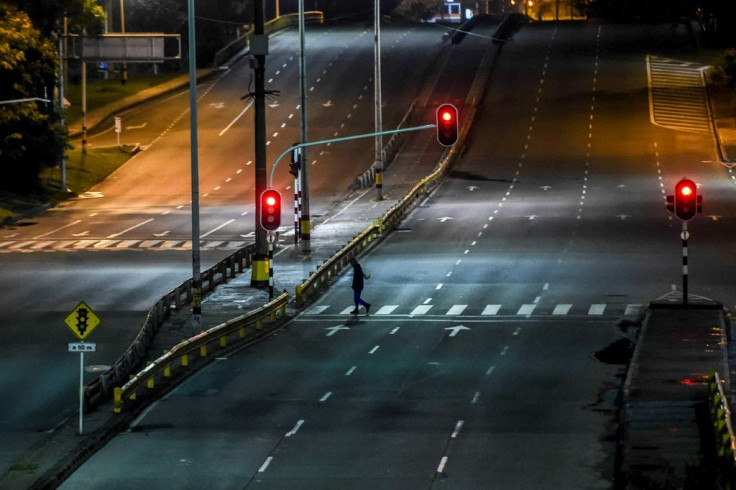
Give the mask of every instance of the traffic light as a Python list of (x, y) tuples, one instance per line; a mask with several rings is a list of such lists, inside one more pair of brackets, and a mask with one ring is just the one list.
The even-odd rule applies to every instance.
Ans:
[[(292, 148), (291, 153), (291, 160), (289, 173), (293, 175), (295, 178), (298, 177), (301, 165), (301, 148)], [(295, 146), (299, 143), (297, 143), (293, 146)]]
[(443, 104), (438, 107), (436, 114), (437, 138), (439, 143), (444, 146), (451, 146), (456, 143), (458, 136), (458, 112), (456, 107), (451, 104)]
[(281, 216), (281, 197), (278, 191), (274, 189), (267, 189), (261, 194), (260, 219), (261, 226), (268, 231), (276, 230), (280, 226)]
[(689, 179), (683, 178), (676, 184), (674, 196), (667, 196), (667, 206), (668, 210), (673, 211), (677, 217), (684, 221), (690, 220), (698, 213), (702, 212), (702, 196), (698, 195), (696, 183)]

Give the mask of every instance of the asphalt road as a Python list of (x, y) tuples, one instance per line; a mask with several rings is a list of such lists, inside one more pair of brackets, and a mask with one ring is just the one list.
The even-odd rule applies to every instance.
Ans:
[[(122, 143), (139, 143), (145, 149), (89, 193), (0, 232), (0, 265), (2, 328), (0, 335), (0, 389), (6, 396), (0, 407), (0, 467), (4, 472), (18, 458), (75, 413), (78, 381), (78, 356), (67, 352), (67, 343), (77, 340), (63, 320), (83, 300), (103, 321), (87, 340), (99, 344), (97, 353), (84, 357), (89, 364), (111, 365), (137, 333), (149, 308), (164, 294), (191, 276), (190, 168), (188, 98), (183, 91), (123, 113)], [(199, 125), (202, 263), (204, 269), (252, 240), (254, 226), (253, 111), (240, 97), (248, 91), (250, 69), (244, 59), (199, 87)], [(371, 31), (362, 26), (352, 27), (310, 27), (307, 40), (311, 140), (373, 131), (372, 76), (373, 45)], [(402, 26), (384, 28), (384, 127), (399, 123), (442, 48), (442, 31), (432, 26)], [(278, 154), (299, 139), (297, 32), (288, 31), (272, 37), (267, 66), (268, 87), (282, 93), (268, 108), (269, 168)], [(373, 163), (371, 139), (354, 143), (317, 149), (310, 153), (312, 214), (316, 221), (347, 193), (349, 184)], [(286, 163), (278, 168), (275, 186), (287, 197), (292, 184)], [(100, 134), (89, 135), (92, 147), (114, 144), (115, 134), (103, 127)], [(283, 223), (291, 223), (290, 206), (284, 206)]]
[[(588, 355), (618, 338), (617, 323), (621, 318), (634, 319), (647, 301), (681, 290), (681, 223), (665, 210), (665, 197), (684, 174), (696, 180), (705, 199), (705, 212), (690, 223), (690, 292), (729, 303), (734, 294), (730, 203), (735, 189), (729, 172), (716, 162), (712, 136), (706, 131), (685, 131), (651, 123), (647, 55), (692, 59), (690, 39), (684, 26), (629, 26), (588, 23), (530, 24), (502, 49), (466, 151), (445, 183), (410, 215), (387, 240), (361, 260), (373, 273), (363, 297), (372, 304), (371, 316), (353, 318), (349, 274), (285, 329), (258, 345), (215, 363), (156, 404), (75, 473), (62, 488), (157, 486), (229, 488), (612, 488), (616, 430), (611, 391), (619, 382), (620, 367), (599, 364)], [(698, 67), (680, 64), (671, 79), (685, 77), (679, 70)], [(695, 117), (682, 111), (678, 119)]]

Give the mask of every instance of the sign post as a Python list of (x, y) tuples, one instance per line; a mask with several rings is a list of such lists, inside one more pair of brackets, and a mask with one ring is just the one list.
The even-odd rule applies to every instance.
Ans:
[(69, 352), (80, 352), (79, 397), (79, 434), (83, 435), (83, 412), (84, 390), (84, 352), (96, 352), (96, 344), (83, 342), (86, 338), (100, 323), (100, 319), (85, 302), (81, 302), (65, 319), (64, 321), (74, 334), (79, 338), (80, 342), (67, 344)]
[(122, 131), (122, 124), (121, 119), (118, 115), (114, 118), (115, 124), (115, 132), (117, 136), (117, 145), (119, 148), (120, 144), (120, 135)]

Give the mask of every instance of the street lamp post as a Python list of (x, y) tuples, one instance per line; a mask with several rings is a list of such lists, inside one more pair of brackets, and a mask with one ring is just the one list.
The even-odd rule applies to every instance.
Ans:
[(193, 271), (192, 282), (192, 299), (193, 327), (194, 334), (198, 334), (201, 329), (202, 283), (201, 279), (200, 252), (199, 193), (198, 158), (197, 117), (196, 57), (194, 0), (188, 0), (189, 74), (190, 133), (191, 175), (192, 201), (191, 215), (192, 227), (192, 267)]
[(382, 106), (381, 83), (381, 60), (380, 37), (380, 0), (375, 0), (374, 5), (374, 98), (375, 108), (374, 112), (375, 124), (375, 132), (379, 133), (375, 139), (375, 153), (374, 164), (375, 170), (376, 200), (383, 200), (383, 190), (382, 186), (383, 174), (383, 158), (382, 151), (383, 149), (381, 131), (382, 133)]

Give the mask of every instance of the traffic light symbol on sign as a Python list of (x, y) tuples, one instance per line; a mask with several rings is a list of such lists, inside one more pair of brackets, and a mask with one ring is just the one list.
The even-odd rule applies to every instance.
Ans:
[(451, 104), (443, 104), (438, 107), (436, 114), (437, 138), (439, 143), (445, 146), (451, 146), (456, 143), (458, 136), (458, 112), (456, 107)]
[(684, 221), (692, 219), (697, 213), (702, 212), (702, 196), (698, 195), (696, 183), (689, 179), (682, 179), (675, 185), (674, 206), (674, 211), (677, 217)]
[(274, 231), (280, 226), (281, 216), (281, 195), (274, 189), (268, 189), (261, 194), (261, 206), (260, 215), (261, 226), (268, 231)]

